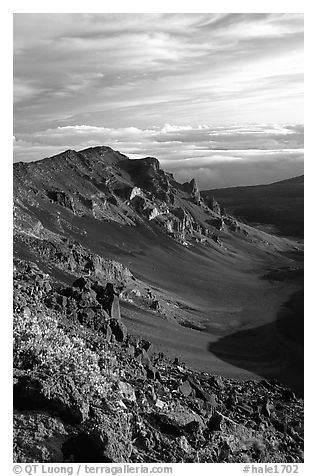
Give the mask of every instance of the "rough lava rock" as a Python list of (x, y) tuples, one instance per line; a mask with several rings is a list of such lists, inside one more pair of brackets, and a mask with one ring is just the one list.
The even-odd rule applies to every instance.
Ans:
[[(130, 462), (134, 463), (151, 462), (301, 462), (303, 458), (303, 401), (278, 382), (239, 381), (205, 373), (194, 372), (179, 362), (171, 362), (163, 353), (156, 353), (152, 343), (129, 335), (121, 320), (105, 317), (115, 339), (107, 339), (102, 328), (75, 325), (67, 317), (67, 306), (63, 299), (62, 309), (53, 309), (48, 298), (56, 293), (64, 298), (62, 293), (90, 293), (93, 301), (97, 302), (102, 286), (87, 278), (78, 278), (72, 287), (61, 287), (56, 290), (49, 276), (42, 272), (35, 263), (16, 260), (14, 271), (15, 280), (14, 297), (15, 324), (14, 329), (14, 460), (19, 463), (60, 462)], [(94, 318), (99, 311), (91, 307)], [(43, 291), (39, 302), (38, 291)]]

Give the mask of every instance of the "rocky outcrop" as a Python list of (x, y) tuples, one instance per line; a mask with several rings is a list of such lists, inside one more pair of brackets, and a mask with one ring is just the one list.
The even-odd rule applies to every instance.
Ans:
[[(223, 462), (283, 462), (294, 463), (303, 461), (303, 430), (302, 426), (303, 404), (291, 391), (276, 382), (260, 381), (241, 382), (191, 370), (177, 359), (173, 362), (157, 351), (151, 343), (129, 335), (121, 320), (105, 315), (105, 307), (110, 308), (108, 299), (115, 291), (87, 278), (78, 278), (71, 287), (55, 287), (49, 276), (41, 272), (35, 264), (17, 260), (14, 271), (14, 461), (20, 463), (90, 462), (94, 463)], [(70, 301), (74, 301), (73, 314), (78, 317), (80, 310), (92, 310), (92, 320), (77, 325), (68, 312)], [(91, 326), (88, 322), (97, 322), (101, 307), (105, 322), (109, 322), (110, 338), (104, 333), (104, 328)], [(51, 304), (55, 295), (59, 307)], [(32, 286), (36, 286), (36, 293), (31, 291)]]
[(200, 194), (196, 180), (194, 178), (190, 181), (189, 185), (190, 189), (190, 193), (195, 203), (199, 205), (200, 203), (201, 197), (200, 199)]
[(169, 234), (170, 234), (176, 239), (182, 243), (186, 242), (187, 237), (191, 236), (194, 230), (194, 219), (187, 212), (180, 208), (176, 208), (166, 216), (166, 220), (163, 223), (163, 225)]
[(222, 215), (223, 214), (221, 208), (219, 204), (215, 199), (214, 197), (210, 197), (212, 198), (207, 202), (210, 209), (218, 215)]
[[(108, 341), (113, 333), (115, 339), (122, 341), (126, 338), (126, 328), (121, 322), (121, 315), (119, 297), (119, 291), (113, 283), (107, 283), (105, 287), (97, 281), (92, 281), (87, 278), (81, 277), (76, 280), (71, 287), (61, 288), (56, 292), (51, 293), (46, 300), (46, 304), (65, 315), (68, 319), (77, 320), (83, 325), (105, 334)], [(121, 288), (121, 284), (117, 287)]]
[[(178, 183), (173, 176), (161, 169), (159, 161), (152, 157), (135, 160), (131, 160), (118, 152), (106, 147), (96, 147), (77, 152), (71, 150), (57, 156), (34, 163), (24, 165), (16, 164), (14, 168), (15, 202), (15, 234), (28, 234), (42, 238), (53, 232), (62, 235), (68, 235), (68, 229), (75, 227), (69, 215), (64, 215), (63, 209), (69, 210), (78, 217), (116, 223), (127, 226), (137, 226), (141, 224), (147, 227), (158, 227), (172, 238), (183, 244), (198, 243), (211, 244), (209, 235), (215, 227), (220, 231), (225, 231), (224, 225), (217, 224), (223, 212), (213, 197), (205, 203), (202, 199), (195, 179), (183, 184)], [(72, 176), (72, 184), (67, 180), (67, 176)], [(40, 224), (41, 230), (36, 229), (36, 223)], [(43, 226), (43, 216), (47, 216)], [(32, 207), (32, 214), (28, 211)]]
[(229, 230), (236, 233), (239, 232), (246, 236), (248, 235), (248, 233), (246, 229), (234, 218), (230, 216), (226, 216), (225, 218), (224, 216), (224, 222), (226, 226), (227, 226)]
[(110, 282), (115, 283), (126, 283), (133, 278), (132, 274), (129, 269), (125, 267), (120, 263), (113, 260), (108, 260), (103, 258), (96, 254), (90, 252), (77, 242), (66, 238), (60, 239), (59, 241), (55, 240), (39, 239), (38, 238), (23, 235), (16, 237), (16, 246), (22, 246), (27, 249), (31, 249), (34, 256), (51, 267), (64, 271), (73, 275), (73, 276), (88, 275), (93, 278), (100, 280), (104, 283)]
[(129, 199), (130, 201), (133, 200), (134, 197), (139, 196), (143, 198), (144, 198), (144, 194), (140, 188), (138, 187), (133, 187), (130, 194)]
[(50, 199), (51, 200), (59, 205), (60, 205), (70, 210), (74, 213), (75, 213), (75, 208), (73, 198), (68, 194), (62, 191), (48, 191), (47, 194)]
[(224, 231), (225, 229), (225, 223), (223, 217), (214, 217), (216, 218), (211, 218), (207, 220), (207, 223), (211, 225), (213, 227), (220, 231)]
[(201, 205), (201, 199), (199, 189), (195, 178), (193, 178), (190, 182), (186, 182), (181, 185), (181, 188), (188, 193), (191, 198), (196, 205)]
[(127, 161), (121, 164), (120, 167), (124, 172), (128, 173), (130, 178), (136, 187), (143, 191), (150, 193), (157, 199), (168, 202), (168, 193), (170, 186), (170, 181), (168, 176), (160, 167), (159, 161), (156, 158), (148, 157), (147, 158)]

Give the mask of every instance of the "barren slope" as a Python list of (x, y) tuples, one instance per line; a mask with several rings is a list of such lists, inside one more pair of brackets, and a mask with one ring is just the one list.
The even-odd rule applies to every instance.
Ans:
[(252, 224), (263, 225), (270, 229), (272, 232), (277, 233), (283, 236), (292, 236), (298, 239), (302, 239), (304, 230), (304, 215), (303, 211), (304, 203), (304, 176), (300, 176), (266, 185), (262, 185), (238, 187), (234, 187), (204, 191), (201, 193), (207, 202), (214, 196), (224, 206), (229, 213)]
[[(36, 163), (15, 165), (15, 257), (35, 261), (57, 281), (69, 283), (78, 275), (92, 272), (87, 263), (95, 256), (99, 259), (115, 260), (130, 270), (134, 277), (121, 297), (123, 319), (131, 332), (146, 337), (170, 355), (180, 357), (194, 368), (234, 377), (277, 377), (302, 392), (302, 342), (295, 342), (290, 335), (281, 335), (281, 328), (288, 323), (284, 312), (283, 325), (274, 323), (292, 294), (301, 288), (300, 279), (288, 279), (295, 269), (301, 268), (299, 244), (291, 240), (270, 235), (243, 224), (223, 213), (217, 203), (212, 203), (210, 208), (201, 200), (196, 183), (178, 184), (173, 177), (160, 169), (158, 161), (152, 158), (134, 161), (108, 148), (102, 147), (79, 152), (70, 151)], [(272, 279), (268, 274), (277, 269), (283, 269), (286, 277), (282, 280)], [(87, 264), (86, 268), (81, 270), (79, 257)]]

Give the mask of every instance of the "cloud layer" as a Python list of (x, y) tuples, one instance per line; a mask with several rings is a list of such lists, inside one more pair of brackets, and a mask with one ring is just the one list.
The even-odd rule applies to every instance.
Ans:
[(16, 160), (35, 160), (52, 155), (70, 148), (78, 150), (93, 146), (106, 144), (132, 158), (140, 158), (146, 156), (158, 157), (164, 169), (174, 173), (177, 180), (186, 181), (195, 176), (202, 188), (207, 188), (240, 184), (264, 183), (303, 173), (303, 125), (270, 125), (262, 124), (227, 127), (223, 126), (213, 127), (207, 125), (191, 126), (177, 126), (166, 124), (161, 128), (156, 127), (144, 129), (134, 127), (118, 128), (109, 128), (85, 125), (64, 126), (33, 133), (22, 133), (14, 142)]
[(71, 147), (77, 149), (98, 144), (110, 145), (133, 157), (150, 155), (158, 157), (167, 169), (174, 170), (184, 180), (193, 171), (204, 185), (208, 178), (219, 185), (269, 181), (283, 173), (290, 177), (302, 169), (303, 132), (300, 125), (303, 113), (303, 19), (301, 14), (14, 14), (14, 127), (16, 160), (34, 160)]

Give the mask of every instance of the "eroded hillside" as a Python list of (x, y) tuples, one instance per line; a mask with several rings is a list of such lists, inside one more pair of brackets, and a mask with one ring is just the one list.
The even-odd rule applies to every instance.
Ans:
[(253, 380), (277, 378), (302, 395), (302, 350), (300, 342), (293, 342), (293, 336), (282, 332), (286, 315), (277, 327), (274, 322), (292, 294), (300, 289), (299, 281), (288, 277), (301, 274), (301, 246), (294, 241), (270, 235), (241, 223), (229, 214), (214, 200), (207, 204), (201, 196), (195, 180), (182, 184), (162, 170), (157, 159), (150, 157), (134, 161), (107, 147), (97, 147), (78, 152), (69, 151), (35, 163), (19, 163), (14, 166), (15, 352), (16, 461), (274, 461), (301, 461), (302, 403), (284, 384), (263, 380), (260, 385)]

